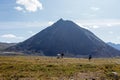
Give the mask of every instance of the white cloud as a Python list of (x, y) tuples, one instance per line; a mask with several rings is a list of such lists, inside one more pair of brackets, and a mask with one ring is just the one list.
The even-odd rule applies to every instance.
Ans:
[(96, 7), (90, 7), (91, 10), (96, 11), (100, 10), (100, 8)]
[(51, 25), (55, 22), (52, 21), (49, 21), (48, 24)]
[(77, 22), (76, 22), (76, 24), (83, 28), (88, 29), (90, 28), (87, 26), (83, 26), (81, 23)]
[(109, 23), (108, 22), (107, 26), (110, 27), (113, 25)]
[(36, 33), (32, 31), (28, 31), (29, 34), (31, 34), (31, 36), (35, 35)]
[(12, 34), (5, 34), (0, 37), (7, 38), (16, 38), (16, 36)]
[(28, 33), (33, 34), (33, 31), (28, 31)]
[(77, 20), (75, 21), (79, 26), (79, 24), (83, 24), (82, 25), (87, 27), (90, 28), (95, 28), (93, 29), (97, 28), (101, 28), (105, 27), (109, 28), (112, 27), (116, 27), (114, 26), (119, 27), (120, 25), (120, 20)]
[(15, 7), (15, 9), (19, 11), (23, 11), (23, 8), (19, 6)]
[(39, 9), (40, 10), (44, 9), (43, 8), (42, 3), (38, 0), (16, 0), (16, 3), (20, 6), (15, 7), (16, 10), (21, 11), (35, 12)]
[(118, 36), (117, 39), (120, 40), (120, 36)]
[(100, 26), (94, 25), (90, 27), (96, 29), (99, 28), (100, 28)]
[(5, 34), (0, 36), (2, 38), (15, 39), (23, 39), (23, 37), (19, 37), (13, 34)]
[(90, 18), (98, 16), (95, 14), (87, 13), (83, 13), (79, 15), (87, 17)]
[(111, 34), (115, 33), (113, 31), (109, 31), (110, 35)]

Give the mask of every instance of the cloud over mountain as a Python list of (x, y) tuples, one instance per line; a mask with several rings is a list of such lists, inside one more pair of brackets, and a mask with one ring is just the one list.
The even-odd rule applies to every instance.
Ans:
[(16, 10), (20, 11), (24, 11), (27, 12), (25, 11), (32, 12), (36, 12), (38, 10), (42, 10), (43, 8), (42, 3), (38, 0), (16, 0), (16, 3), (19, 5), (15, 7)]
[(100, 8), (96, 7), (90, 7), (91, 10), (96, 11), (100, 10)]
[(0, 36), (2, 38), (15, 39), (23, 39), (23, 37), (19, 37), (13, 34), (5, 34)]

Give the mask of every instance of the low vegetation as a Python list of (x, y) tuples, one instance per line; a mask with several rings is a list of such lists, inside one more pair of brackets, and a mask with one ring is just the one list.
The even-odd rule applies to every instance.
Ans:
[[(77, 58), (68, 58), (58, 59), (55, 57), (47, 57), (29, 56), (0, 56), (0, 80), (119, 80), (120, 74), (120, 69), (119, 58), (111, 59), (92, 59), (92, 60), (90, 63), (87, 59)], [(113, 74), (116, 73), (117, 75), (117, 76)]]

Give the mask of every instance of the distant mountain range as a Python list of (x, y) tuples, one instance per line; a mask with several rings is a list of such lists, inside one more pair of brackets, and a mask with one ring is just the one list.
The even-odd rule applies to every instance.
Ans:
[(13, 46), (17, 44), (15, 43), (6, 43), (0, 42), (0, 51), (1, 51), (11, 46)]
[(117, 44), (109, 42), (107, 44), (119, 50), (120, 50), (120, 44)]
[(109, 57), (120, 56), (120, 51), (117, 50), (107, 44), (100, 39), (91, 32), (90, 31), (79, 26), (73, 22), (72, 21), (60, 19), (57, 22), (43, 30), (30, 38), (14, 46), (8, 48), (5, 50), (12, 51), (19, 51), (23, 52), (27, 54), (33, 54), (38, 53), (40, 55), (52, 56), (56, 56), (59, 53), (63, 53), (66, 55), (64, 56), (81, 57), (91, 55), (95, 57)]

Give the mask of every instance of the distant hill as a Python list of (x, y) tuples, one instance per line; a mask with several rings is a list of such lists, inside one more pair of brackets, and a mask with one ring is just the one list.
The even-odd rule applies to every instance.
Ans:
[(117, 44), (109, 42), (107, 44), (119, 50), (120, 50), (120, 44)]
[(5, 49), (11, 46), (13, 46), (17, 44), (15, 43), (4, 43), (0, 42), (0, 51)]
[(120, 52), (107, 44), (100, 39), (91, 32), (90, 31), (79, 26), (73, 22), (72, 21), (60, 19), (57, 22), (45, 29), (28, 39), (23, 42), (16, 45), (7, 49), (9, 51), (21, 51), (28, 54), (40, 53), (41, 55), (41, 53), (47, 56), (55, 56), (59, 53), (63, 53), (67, 56), (78, 57), (82, 57), (86, 56), (91, 55), (95, 57), (109, 57), (120, 56)]

